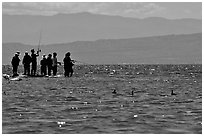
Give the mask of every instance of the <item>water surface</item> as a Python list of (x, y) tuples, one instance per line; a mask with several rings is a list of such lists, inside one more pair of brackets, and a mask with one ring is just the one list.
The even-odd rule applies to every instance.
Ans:
[[(198, 134), (202, 134), (202, 72), (201, 65), (75, 65), (75, 75), (71, 78), (50, 78), (44, 77), (28, 78), (24, 78), (20, 81), (15, 81), (9, 82), (3, 79), (2, 84), (2, 133), (27, 134), (33, 133), (66, 134), (74, 134), (78, 133), (85, 134), (87, 133), (94, 134), (106, 133), (117, 134), (121, 133), (126, 134), (149, 133), (153, 134), (166, 133), (174, 134), (175, 133), (190, 134), (194, 133)], [(3, 66), (3, 73), (11, 73), (9, 66)], [(63, 74), (63, 68), (59, 66), (59, 74)], [(118, 92), (115, 94), (111, 93), (114, 89)], [(176, 95), (170, 95), (172, 89)], [(134, 95), (130, 94), (133, 90)]]

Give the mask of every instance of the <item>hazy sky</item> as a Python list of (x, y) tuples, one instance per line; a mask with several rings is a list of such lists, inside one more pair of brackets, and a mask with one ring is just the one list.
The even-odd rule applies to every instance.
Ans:
[(59, 13), (70, 13), (85, 12), (89, 12), (97, 14), (114, 15), (120, 15), (126, 17), (135, 17), (139, 18), (152, 17), (163, 17), (172, 19), (179, 18), (193, 18), (202, 19), (202, 3), (200, 2), (193, 3), (191, 2), (161, 2), (157, 3), (145, 2), (94, 2), (36, 2), (38, 3), (32, 2), (3, 2), (2, 6), (2, 10), (3, 14), (11, 14), (38, 15), (53, 15)]

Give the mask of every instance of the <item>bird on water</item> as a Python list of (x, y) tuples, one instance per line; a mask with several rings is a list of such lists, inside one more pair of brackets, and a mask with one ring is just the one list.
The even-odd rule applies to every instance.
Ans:
[(112, 93), (115, 94), (117, 94), (116, 90), (114, 89)]
[(133, 96), (134, 95), (134, 91), (132, 89), (131, 95)]
[(175, 95), (177, 94), (172, 91), (174, 90), (171, 90), (171, 95)]

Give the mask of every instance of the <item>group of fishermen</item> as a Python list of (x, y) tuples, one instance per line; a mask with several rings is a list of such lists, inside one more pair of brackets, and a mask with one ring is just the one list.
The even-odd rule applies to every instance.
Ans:
[[(57, 72), (57, 66), (58, 64), (61, 65), (61, 62), (58, 62), (57, 59), (57, 54), (55, 51), (52, 58), (52, 54), (49, 54), (46, 58), (46, 56), (44, 53), (42, 60), (40, 61), (41, 69), (41, 76), (51, 76), (51, 72), (53, 75), (54, 76), (56, 76)], [(37, 57), (39, 56), (39, 52), (38, 50), (36, 54), (34, 49), (31, 50), (31, 54), (30, 56), (26, 50), (22, 63), (24, 67), (24, 75), (33, 76), (38, 76), (36, 75), (37, 65)], [(75, 61), (73, 60), (71, 60), (70, 55), (71, 55), (70, 52), (67, 52), (63, 60), (64, 66), (64, 76), (67, 77), (71, 77), (73, 74), (73, 70), (72, 66), (73, 66)], [(18, 72), (17, 72), (20, 61), (21, 61), (19, 57), (20, 53), (21, 52), (17, 51), (12, 59), (11, 63), (13, 68), (13, 77), (18, 76)], [(31, 73), (30, 70), (30, 63), (31, 65)]]

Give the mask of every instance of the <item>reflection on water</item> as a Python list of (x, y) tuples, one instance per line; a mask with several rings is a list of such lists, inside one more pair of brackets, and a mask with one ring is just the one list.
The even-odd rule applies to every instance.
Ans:
[[(26, 78), (21, 81), (11, 82), (9, 83), (3, 79), (2, 88), (2, 132), (5, 133), (81, 133), (156, 133), (202, 133), (202, 83), (202, 76), (201, 65), (90, 65), (86, 66), (75, 66), (75, 74), (73, 78)], [(171, 93), (172, 88), (177, 95), (172, 96)], [(113, 89), (117, 90), (116, 94), (111, 93)], [(130, 93), (133, 91), (133, 95)]]

